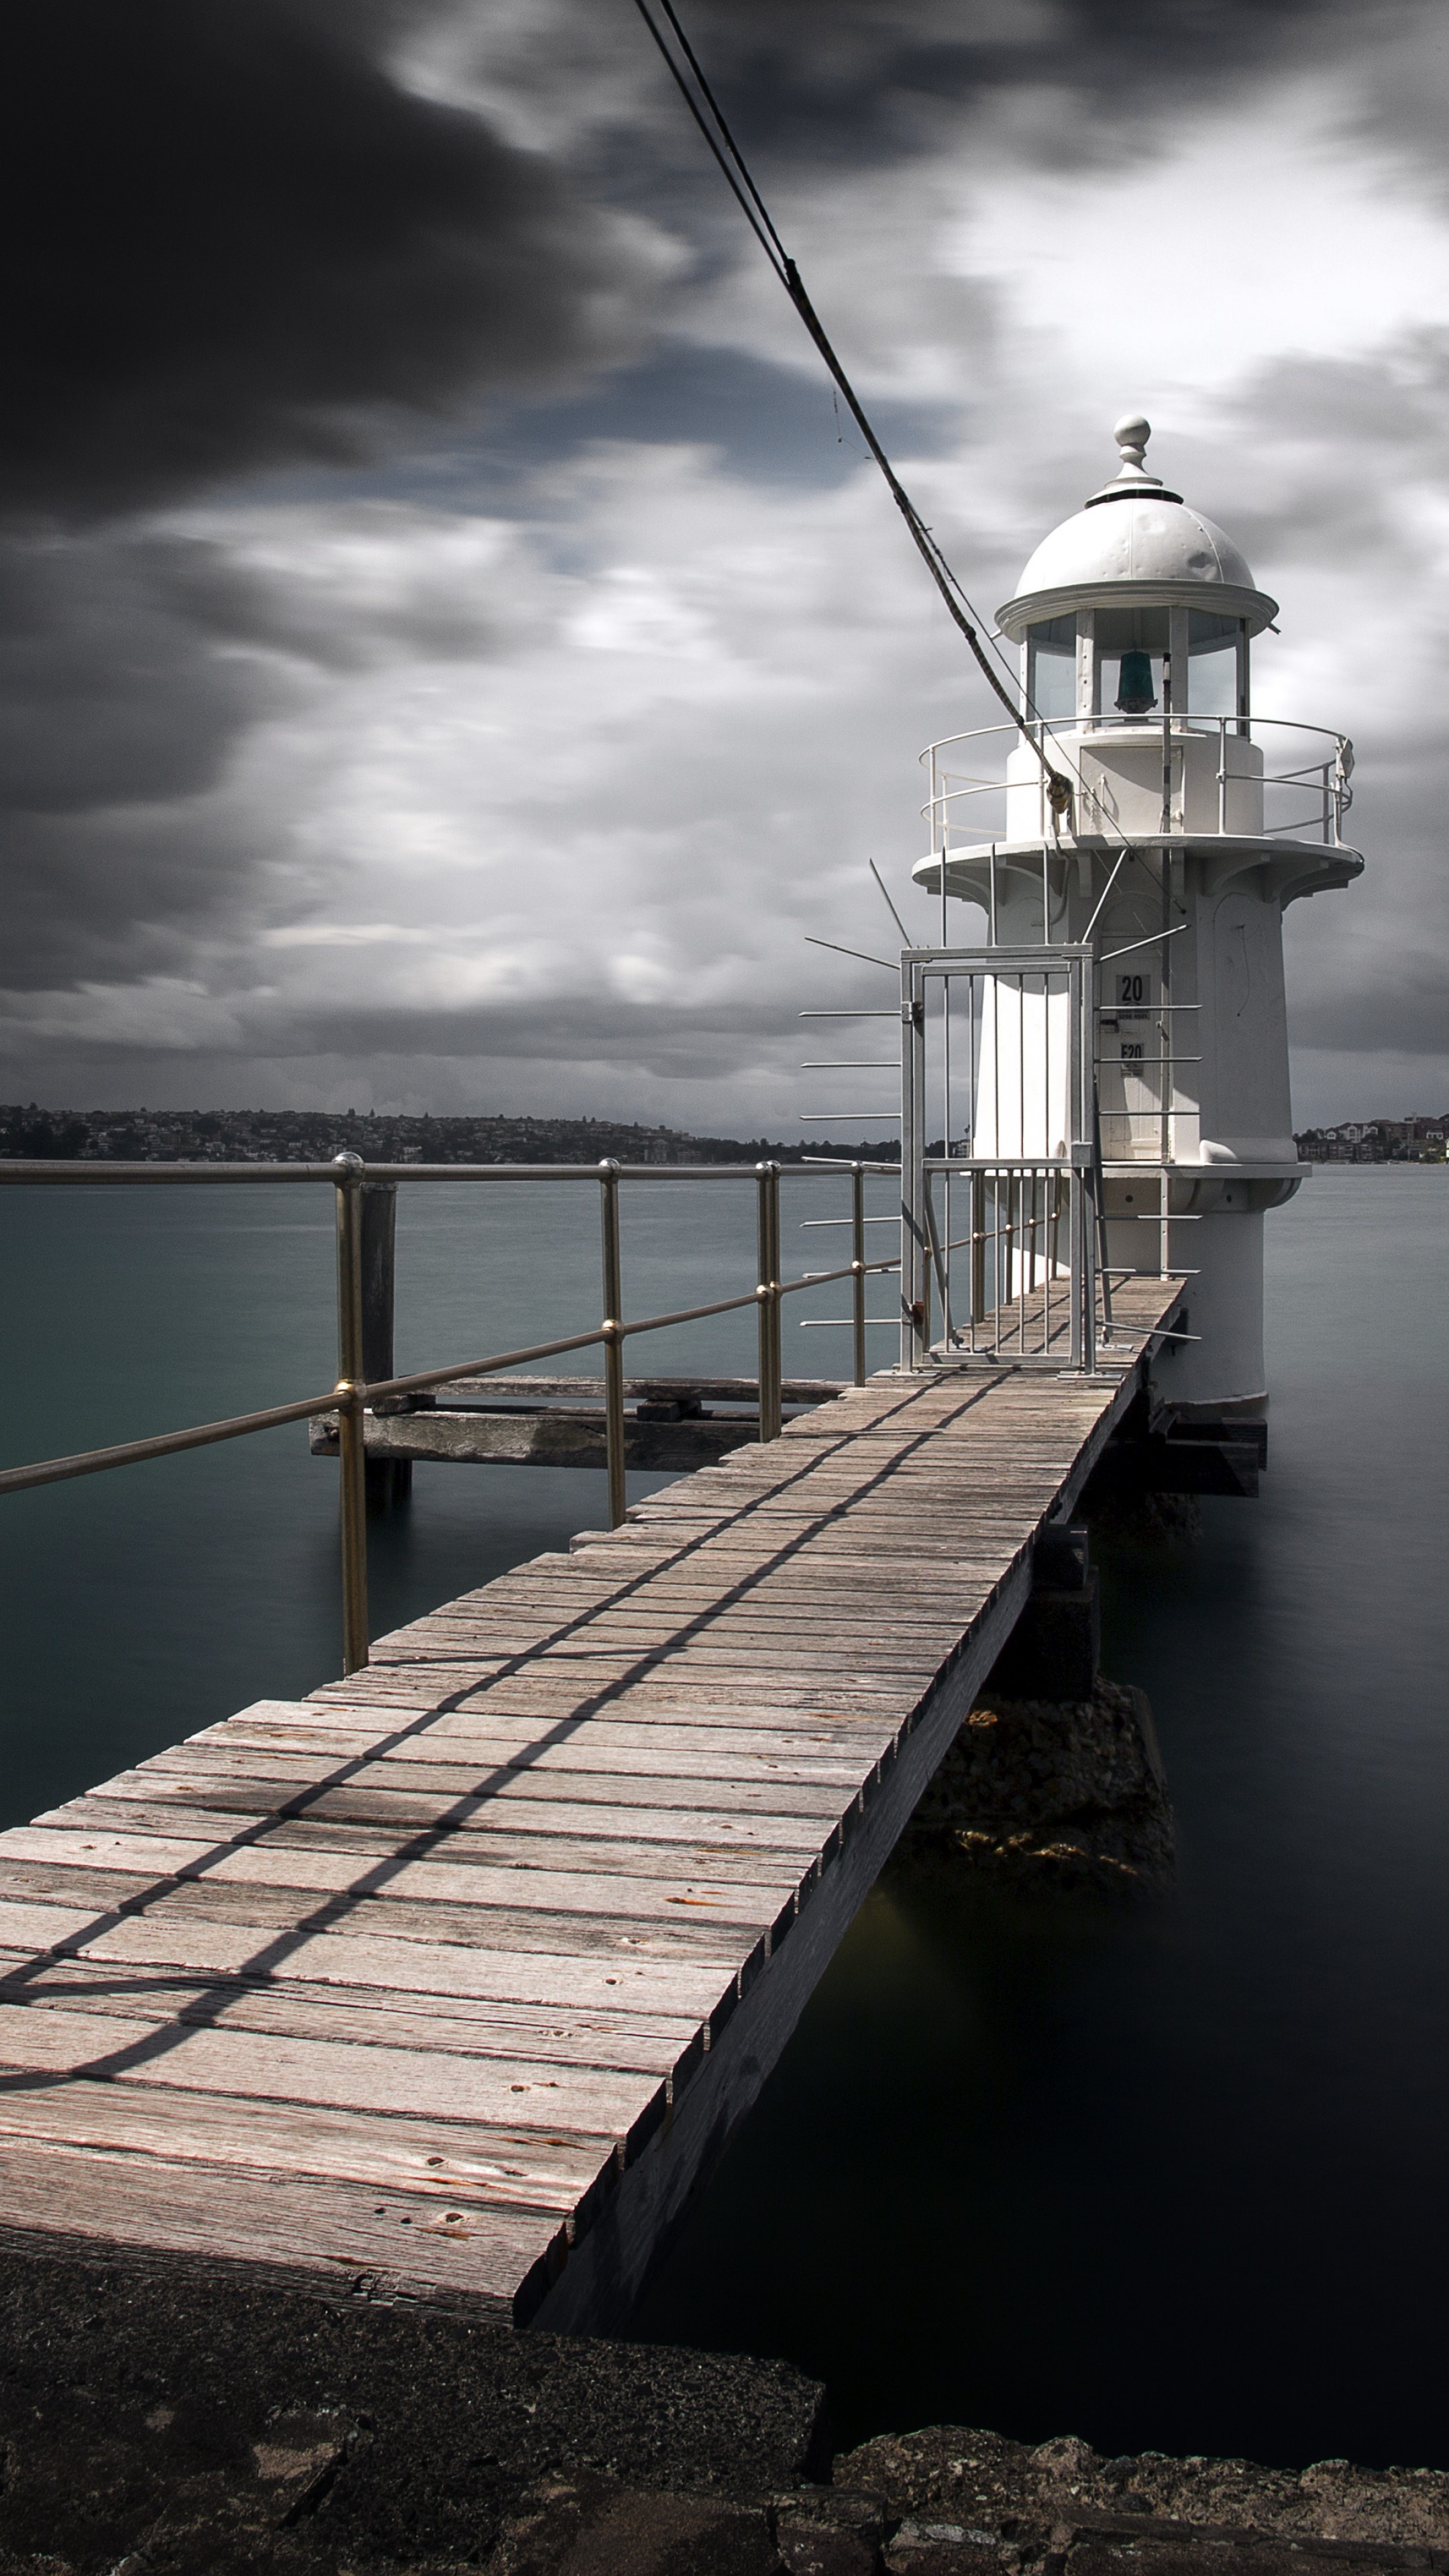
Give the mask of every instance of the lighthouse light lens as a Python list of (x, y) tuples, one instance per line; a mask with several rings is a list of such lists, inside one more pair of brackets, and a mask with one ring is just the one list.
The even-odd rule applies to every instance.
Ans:
[(1152, 657), (1148, 651), (1133, 649), (1123, 653), (1120, 665), (1119, 686), (1114, 705), (1124, 714), (1141, 714), (1149, 711), (1157, 704), (1157, 693), (1154, 684)]
[(1166, 608), (1116, 609), (1101, 607), (1095, 614), (1096, 680), (1093, 705), (1102, 717), (1142, 718), (1164, 702), (1163, 666), (1169, 643), (1169, 614)]

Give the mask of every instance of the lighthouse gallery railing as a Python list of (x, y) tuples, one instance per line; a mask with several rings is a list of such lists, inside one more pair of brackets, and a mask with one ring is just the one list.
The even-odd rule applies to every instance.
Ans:
[[(1021, 728), (1001, 724), (979, 728), (934, 741), (919, 756), (930, 775), (930, 795), (920, 811), (929, 824), (931, 851), (953, 848), (958, 856), (987, 845), (993, 835), (970, 825), (959, 809), (980, 797), (1019, 795), (1031, 785), (948, 765), (946, 757), (972, 745), (993, 743), (1004, 757), (1026, 737), (1036, 743), (1051, 743), (1059, 760), (1062, 737), (1130, 733), (1173, 750), (1193, 738), (1217, 738), (1217, 823), (1184, 832), (1181, 823), (1163, 820), (1163, 837), (1228, 837), (1229, 791), (1249, 782), (1229, 765), (1228, 743), (1269, 734), (1288, 759), (1288, 767), (1268, 769), (1251, 784), (1309, 799), (1306, 813), (1264, 823), (1261, 839), (1296, 838), (1308, 831), (1330, 848), (1342, 847), (1342, 823), (1352, 803), (1353, 744), (1347, 735), (1292, 719), (1208, 715), (1173, 709), (1166, 714), (1129, 718), (1116, 711), (1035, 721)], [(1073, 780), (1080, 811), (1077, 828), (1123, 838), (1122, 828), (1106, 817), (1090, 822), (1093, 794), (1090, 782)], [(1059, 828), (1041, 789), (1038, 831), (1054, 838)], [(1307, 736), (1314, 747), (1301, 759), (1280, 736)]]

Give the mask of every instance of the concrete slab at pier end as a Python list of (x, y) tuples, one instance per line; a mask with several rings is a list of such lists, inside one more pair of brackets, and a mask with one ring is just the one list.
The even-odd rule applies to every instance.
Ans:
[[(143, 2260), (362, 2298), (421, 2301), (567, 2330), (605, 2331), (624, 2322), (651, 2263), (757, 2091), (1025, 1603), (1036, 1531), (1081, 1488), (1137, 1390), (1141, 1362), (1126, 1360), (1089, 1381), (995, 1366), (880, 1377), (638, 1507), (620, 1532), (532, 1562), (376, 1643), (370, 1668), (299, 1703), (261, 1703), (0, 1839), (0, 2229), (14, 2244), (109, 2248)], [(1181, 1283), (1139, 1279), (1116, 1302), (1135, 1339), (1172, 1316)]]

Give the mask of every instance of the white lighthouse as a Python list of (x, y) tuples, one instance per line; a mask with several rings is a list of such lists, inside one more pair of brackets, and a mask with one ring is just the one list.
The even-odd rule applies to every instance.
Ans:
[(990, 946), (1086, 943), (1095, 957), (1095, 1061), (1106, 1267), (1118, 1271), (1169, 1268), (1190, 1273), (1189, 1338), (1163, 1350), (1160, 1390), (1183, 1421), (1254, 1418), (1266, 1404), (1262, 1319), (1263, 1219), (1303, 1178), (1292, 1136), (1282, 943), (1282, 912), (1291, 901), (1351, 882), (1364, 860), (1341, 841), (1353, 755), (1347, 739), (1322, 727), (1254, 716), (1250, 684), (1253, 647), (1278, 614), (1231, 538), (1144, 468), (1149, 423), (1135, 416), (1118, 423), (1119, 472), (1038, 546), (997, 620), (1021, 654), (1023, 728), (998, 727), (931, 747), (931, 852), (913, 870), (921, 886), (983, 907)]

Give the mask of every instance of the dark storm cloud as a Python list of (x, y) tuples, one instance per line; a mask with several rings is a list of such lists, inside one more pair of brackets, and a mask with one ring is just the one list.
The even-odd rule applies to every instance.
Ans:
[[(668, 209), (685, 227), (733, 237), (733, 214), (627, 0), (522, 14), (472, 4), (451, 11), (484, 76), (501, 65), (503, 87), (585, 104), (609, 63), (637, 74), (584, 152), (521, 152), (480, 116), (407, 90), (388, 59), (450, 18), (445, 0), (50, 0), (11, 31), (0, 131), (0, 214), (12, 260), (3, 314), (10, 394), (0, 420), (0, 480), (10, 507), (68, 511), (126, 509), (262, 465), (354, 458), (381, 444), (400, 414), (445, 409), (469, 390), (569, 385), (588, 362), (617, 356), (658, 322), (572, 184), (576, 175)], [(1114, 145), (1123, 118), (1139, 123), (1263, 68), (1323, 61), (1363, 28), (1348, 0), (1184, 0), (1150, 9), (1086, 0), (695, 0), (687, 20), (751, 147), (781, 169), (914, 156), (935, 114), (975, 97), (1030, 104), (1013, 145), (1061, 165)], [(1379, 13), (1385, 37), (1422, 21), (1408, 5)]]
[(101, 533), (0, 543), (0, 576), (8, 609), (0, 645), (0, 849), (3, 853), (5, 984), (13, 990), (176, 967), (199, 928), (254, 893), (255, 871), (246, 843), (219, 846), (198, 809), (248, 727), (282, 703), (277, 678), (259, 659), (210, 652), (178, 594), (193, 571), (190, 548), (175, 541)]
[(10, 817), (5, 830), (5, 987), (13, 994), (192, 971), (197, 938), (250, 916), (255, 908), (259, 867), (258, 835), (234, 816), (220, 819), (175, 792), (167, 803), (83, 814), (29, 812)]
[(210, 851), (191, 809), (215, 784), (244, 730), (280, 703), (276, 679), (259, 661), (206, 652), (174, 593), (189, 550), (173, 542), (95, 534), (0, 541), (0, 586), (7, 606), (0, 647), (0, 850), (3, 859), (5, 983), (12, 989), (174, 962), (203, 917), (242, 898), (252, 879), (244, 850)]
[[(1014, 142), (1061, 167), (1113, 152), (1123, 124), (1201, 103), (1256, 73), (1322, 68), (1338, 52), (1364, 44), (1362, 0), (1161, 0), (1153, 7), (1122, 0), (868, 0), (691, 0), (680, 14), (743, 144), (782, 165), (862, 164), (916, 153), (938, 112), (972, 100), (1041, 93), (1041, 110), (1012, 130)], [(1392, 2), (1378, 12), (1379, 39), (1418, 28), (1431, 16), (1429, 0)], [(538, 77), (557, 64), (555, 18), (539, 32)], [(1410, 81), (1403, 80), (1406, 125), (1426, 122)], [(676, 142), (688, 154), (700, 147), (687, 122), (678, 122)], [(620, 43), (633, 42), (632, 9), (620, 10)], [(597, 43), (597, 13), (589, 6), (590, 36)]]
[(1446, 987), (1443, 967), (1426, 957), (1405, 960), (1401, 952), (1375, 962), (1372, 969), (1322, 995), (1293, 1005), (1289, 1012), (1292, 1043), (1328, 1052), (1353, 1054), (1389, 1051), (1442, 1064), (1445, 1053)]
[[(12, 989), (178, 967), (197, 933), (239, 923), (256, 901), (261, 873), (283, 845), (277, 818), (257, 803), (248, 824), (209, 801), (253, 725), (271, 715), (299, 716), (317, 679), (382, 660), (482, 658), (528, 637), (537, 615), (515, 580), (480, 593), (460, 585), (447, 555), (417, 560), (425, 516), (369, 504), (338, 508), (330, 523), (345, 572), (331, 582), (312, 560), (254, 562), (215, 539), (131, 525), (0, 539), (0, 586), (8, 608), (0, 639), (0, 851), (3, 855), (5, 985)], [(344, 578), (349, 551), (371, 546), (409, 554), (408, 574), (359, 617)]]
[(13, 812), (66, 813), (192, 794), (212, 784), (239, 730), (280, 703), (277, 687), (258, 663), (201, 652), (185, 593), (198, 577), (193, 548), (175, 539), (130, 540), (100, 535), (64, 541), (15, 539), (0, 546), (0, 574), (7, 611), (0, 641), (0, 768), (5, 806)]
[(413, 555), (407, 578), (368, 599), (362, 614), (327, 568), (303, 560), (256, 562), (214, 538), (161, 539), (132, 546), (132, 555), (152, 576), (171, 616), (190, 629), (193, 650), (210, 650), (223, 668), (260, 654), (339, 673), (408, 657), (434, 661), (484, 658), (536, 636), (541, 622), (534, 604), (521, 592), (503, 547), (487, 587), (461, 581), (454, 567), (426, 556), (429, 514), (377, 502), (338, 503), (328, 520), (338, 550), (396, 547)]
[(257, 467), (356, 456), (385, 443), (385, 425), (478, 389), (572, 387), (591, 361), (628, 351), (629, 260), (585, 216), (544, 158), (508, 147), (477, 116), (408, 95), (381, 60), (394, 20), (385, 10), (261, 0), (51, 0), (11, 30), (0, 129), (0, 207), (9, 254), (3, 313), (8, 391), (0, 416), (0, 505), (13, 529), (0, 551), (0, 806), (3, 810), (5, 983), (14, 988), (179, 969), (196, 938), (252, 910), (277, 835), (269, 815), (220, 823), (205, 801), (255, 722), (305, 698), (307, 662), (339, 669), (382, 650), (486, 652), (499, 613), (434, 581), (361, 626), (279, 567), (264, 575), (221, 545), (125, 524), (126, 515)]
[[(1225, 460), (1234, 477), (1230, 515), (1234, 533), (1251, 560), (1299, 560), (1336, 568), (1375, 563), (1382, 577), (1394, 559), (1416, 570), (1422, 562), (1423, 531), (1403, 509), (1404, 493), (1414, 488), (1449, 491), (1449, 328), (1425, 326), (1396, 334), (1361, 356), (1286, 355), (1255, 370), (1224, 408), (1243, 432), (1250, 473), (1229, 453)], [(1181, 471), (1208, 502), (1209, 480), (1224, 469), (1225, 453), (1208, 442), (1181, 441)], [(1287, 466), (1274, 463), (1279, 444)]]
[(444, 404), (468, 387), (554, 380), (614, 345), (619, 255), (603, 250), (547, 161), (504, 144), (479, 117), (408, 94), (373, 56), (388, 22), (362, 6), (321, 10), (285, 0), (48, 0), (9, 29), (0, 139), (0, 223), (11, 257), (3, 314), (8, 390), (0, 421), (0, 475), (9, 507), (67, 513), (131, 508), (261, 464), (364, 452), (366, 416)]
[[(398, 1007), (382, 1003), (283, 1002), (261, 993), (228, 996), (225, 1013), (232, 1026), (231, 1052), (253, 1059), (332, 1057), (348, 1064), (450, 1057), (505, 1069), (524, 1059), (572, 1067), (608, 1062), (622, 1073), (639, 1072), (670, 1080), (716, 1080), (738, 1072), (742, 1050), (757, 1054), (772, 1042), (793, 1052), (797, 1042), (794, 1003), (754, 1006), (741, 1000), (680, 1006), (637, 1005), (595, 992), (579, 991), (467, 1006)], [(85, 1046), (85, 1055), (98, 1062), (109, 1053), (133, 1054), (136, 1041), (126, 1034), (110, 1050), (103, 1039)], [(147, 971), (164, 975), (170, 962), (159, 948)]]

